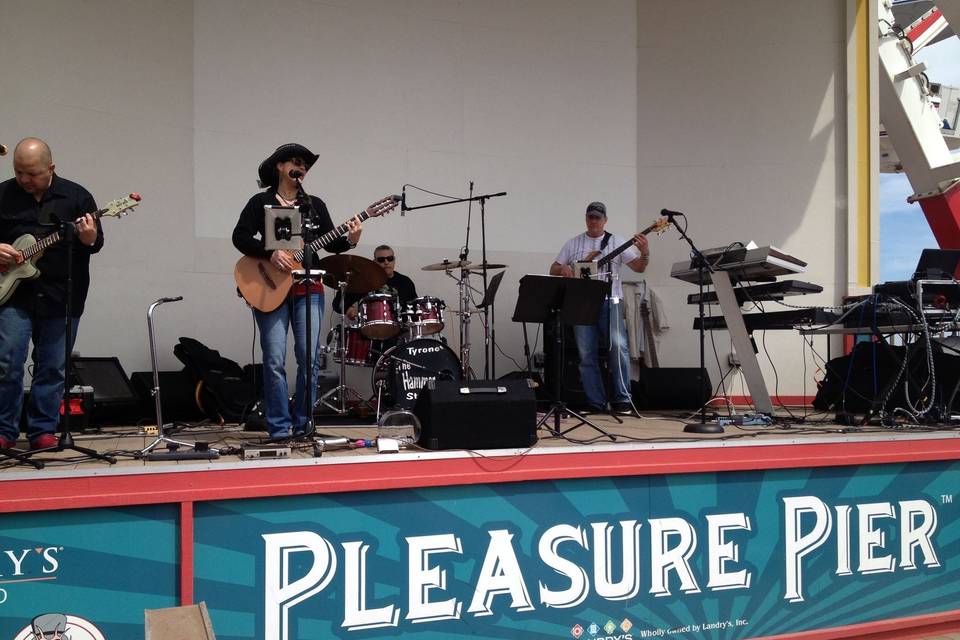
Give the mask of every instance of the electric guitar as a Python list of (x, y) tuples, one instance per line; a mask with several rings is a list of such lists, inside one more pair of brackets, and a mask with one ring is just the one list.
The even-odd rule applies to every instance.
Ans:
[[(251, 307), (263, 312), (269, 312), (278, 308), (285, 300), (293, 284), (292, 272), (277, 269), (269, 259), (244, 256), (237, 261), (234, 272), (236, 284), (242, 296)], [(400, 200), (399, 196), (388, 196), (372, 204), (357, 216), (361, 222), (384, 215), (395, 209)], [(320, 251), (348, 232), (347, 222), (345, 222), (309, 244), (315, 253)], [(293, 253), (294, 269), (302, 269), (303, 249)]]
[[(20, 235), (11, 245), (20, 252), (20, 259), (17, 264), (7, 265), (0, 265), (0, 305), (5, 304), (14, 293), (21, 281), (40, 277), (40, 272), (36, 265), (44, 250), (61, 240), (61, 232), (57, 231), (39, 240), (29, 234)], [(103, 208), (90, 214), (96, 219), (100, 219), (104, 217), (120, 217), (127, 216), (128, 212), (140, 204), (141, 196), (136, 193), (132, 193), (127, 196), (111, 201)]]
[[(597, 273), (628, 248), (633, 245), (633, 236), (631, 238), (606, 255), (598, 260), (594, 260), (601, 254), (602, 250), (591, 251), (583, 260), (574, 262), (573, 268), (574, 276), (587, 279), (596, 277)], [(669, 226), (670, 222), (668, 218), (661, 217), (639, 233), (647, 236), (650, 232), (655, 232), (660, 236)]]

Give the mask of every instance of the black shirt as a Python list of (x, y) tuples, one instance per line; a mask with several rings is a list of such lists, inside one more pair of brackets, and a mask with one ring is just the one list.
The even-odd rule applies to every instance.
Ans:
[[(398, 300), (401, 308), (407, 303), (418, 297), (414, 282), (408, 277), (400, 273), (395, 271), (393, 276), (386, 281), (385, 285), (376, 291), (371, 293), (390, 293), (398, 296)], [(368, 294), (360, 294), (347, 292), (345, 296), (348, 308)], [(342, 313), (339, 290), (332, 303), (333, 310), (338, 313)]]
[[(98, 211), (93, 197), (83, 186), (55, 175), (39, 202), (13, 179), (0, 183), (0, 243), (12, 244), (20, 235), (29, 234), (39, 240), (59, 231), (60, 222), (73, 222), (85, 214)], [(61, 241), (46, 249), (35, 263), (41, 275), (36, 280), (22, 280), (8, 303), (40, 317), (64, 317), (66, 309), (68, 250), (66, 242)], [(76, 234), (73, 235), (73, 289), (71, 301), (71, 315), (77, 318), (82, 314), (90, 283), (89, 266), (90, 256), (100, 251), (104, 243), (102, 228), (97, 219), (98, 236), (93, 246), (85, 246)]]
[[(274, 251), (265, 249), (264, 205), (278, 205), (275, 188), (271, 187), (267, 190), (253, 195), (242, 211), (232, 234), (232, 240), (235, 247), (246, 255), (258, 258), (269, 259)], [(334, 227), (330, 214), (325, 204), (320, 198), (310, 195), (314, 213), (314, 221), (317, 226), (319, 236), (331, 231)], [(341, 253), (352, 248), (344, 235), (325, 247), (326, 252)], [(315, 254), (314, 265), (320, 259)], [(299, 229), (293, 231), (299, 234)]]

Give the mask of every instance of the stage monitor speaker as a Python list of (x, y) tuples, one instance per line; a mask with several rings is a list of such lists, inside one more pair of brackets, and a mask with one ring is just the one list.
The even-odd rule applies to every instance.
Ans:
[(713, 394), (708, 371), (695, 367), (661, 367), (659, 368), (640, 368), (638, 380), (632, 382), (632, 399), (638, 410), (695, 410), (707, 402)]
[(528, 448), (536, 442), (536, 402), (533, 387), (528, 379), (514, 380), (481, 380), (465, 381), (437, 380), (429, 381), (421, 391), (413, 411), (421, 423), (420, 445), (429, 449), (461, 449)]
[[(197, 422), (208, 418), (199, 407), (196, 400), (196, 383), (186, 371), (159, 371), (159, 383), (162, 415), (165, 423), (176, 422)], [(149, 371), (131, 373), (131, 381), (140, 399), (140, 410), (142, 419), (156, 421), (156, 410), (152, 393), (153, 385), (153, 373)]]
[(136, 404), (138, 396), (117, 357), (74, 357), (73, 362), (73, 385), (94, 387), (94, 405), (113, 404)]

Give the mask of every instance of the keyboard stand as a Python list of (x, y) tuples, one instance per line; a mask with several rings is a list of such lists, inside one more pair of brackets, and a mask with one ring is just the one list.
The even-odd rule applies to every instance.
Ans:
[(712, 275), (712, 280), (729, 333), (740, 361), (740, 365), (752, 397), (756, 412), (773, 415), (773, 405), (749, 335), (744, 322), (743, 316), (727, 271), (718, 269)]

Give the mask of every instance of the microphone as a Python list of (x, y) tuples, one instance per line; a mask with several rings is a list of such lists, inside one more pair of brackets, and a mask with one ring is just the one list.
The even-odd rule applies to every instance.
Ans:
[(665, 208), (660, 210), (661, 216), (666, 216), (664, 217), (672, 218), (677, 216), (681, 217), (685, 217), (685, 213), (670, 210)]
[(5, 144), (0, 144), (0, 156), (5, 156), (8, 152), (8, 148)]
[(304, 176), (304, 172), (300, 170), (296, 169), (291, 169), (288, 174), (291, 179), (296, 180), (300, 179)]
[(402, 188), (401, 201), (401, 216), (403, 217), (407, 208), (405, 191), (406, 193), (406, 184), (404, 184)]
[(167, 297), (161, 298), (161, 302), (167, 303), (170, 302), (174, 302), (183, 300), (183, 296), (177, 296), (175, 297)]

